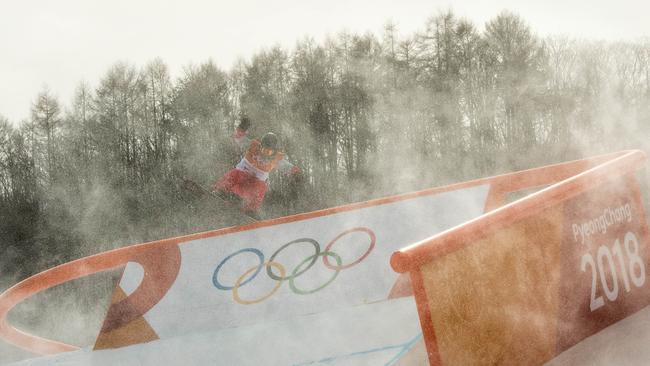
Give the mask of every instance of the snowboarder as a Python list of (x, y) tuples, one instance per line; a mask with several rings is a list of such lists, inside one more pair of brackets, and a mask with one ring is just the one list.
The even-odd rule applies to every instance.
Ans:
[(288, 161), (284, 153), (279, 150), (279, 141), (276, 135), (271, 132), (265, 134), (260, 141), (256, 139), (249, 138), (247, 134), (251, 123), (248, 117), (242, 117), (239, 125), (235, 130), (233, 137), (241, 149), (245, 150), (244, 155), (235, 168), (230, 170), (213, 185), (212, 190), (225, 199), (233, 195), (242, 200), (242, 211), (246, 214), (253, 217), (259, 217), (258, 211), (263, 201), (268, 185), (269, 173), (276, 168), (280, 171), (295, 178), (299, 177), (301, 173), (300, 169)]

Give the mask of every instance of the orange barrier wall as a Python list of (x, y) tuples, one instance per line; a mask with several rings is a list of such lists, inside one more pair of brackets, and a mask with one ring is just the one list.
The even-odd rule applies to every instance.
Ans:
[[(485, 185), (490, 186), (484, 210), (489, 211), (504, 204), (508, 193), (543, 186), (569, 179), (577, 172), (586, 170), (592, 167), (619, 161), (642, 160), (639, 152), (623, 152), (598, 157), (461, 183), (355, 204), (246, 225), (131, 246), (87, 257), (52, 268), (20, 282), (0, 295), (0, 337), (10, 343), (37, 353), (48, 354), (77, 350), (78, 347), (28, 334), (13, 327), (7, 321), (7, 315), (16, 305), (35, 294), (62, 283), (99, 272), (123, 267), (129, 262), (138, 262), (144, 269), (144, 279), (136, 291), (126, 297), (117, 291), (105, 323), (116, 329), (137, 325), (143, 315), (163, 297), (171, 285), (178, 269), (179, 257), (179, 244), (195, 240), (314, 218), (425, 196)], [(518, 203), (517, 215), (513, 215), (510, 209), (496, 211), (462, 226), (481, 227), (480, 231), (467, 229), (447, 231), (428, 241), (394, 255), (393, 265), (400, 272), (410, 271), (425, 329), (427, 344), (430, 354), (437, 355), (435, 338), (426, 302), (423, 278), (418, 268), (444, 255), (465, 247), (466, 243), (478, 240), (487, 231), (504, 225), (528, 210), (549, 207), (550, 202), (557, 202), (583, 191), (583, 187), (573, 185), (558, 193), (553, 190), (543, 196), (549, 203), (540, 202), (540, 197), (533, 202)], [(612, 172), (619, 175), (618, 162)], [(594, 184), (590, 181), (581, 183), (586, 186)], [(148, 333), (142, 337), (156, 338)], [(550, 213), (549, 217), (560, 215)], [(439, 356), (431, 356), (435, 361)], [(403, 292), (400, 296), (409, 295)]]
[[(594, 159), (550, 167), (544, 174), (556, 180), (551, 186), (492, 211), (487, 214), (394, 253), (390, 260), (395, 271), (409, 274), (416, 299), (430, 364), (435, 365), (541, 364), (583, 339), (628, 316), (650, 304), (650, 290), (646, 278), (650, 255), (648, 227), (635, 171), (643, 166), (646, 156), (642, 151), (631, 151)], [(539, 171), (527, 171), (519, 179), (534, 180)]]

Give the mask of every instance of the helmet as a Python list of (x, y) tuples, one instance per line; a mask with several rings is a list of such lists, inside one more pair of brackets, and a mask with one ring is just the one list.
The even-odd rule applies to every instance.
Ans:
[(264, 135), (261, 140), (262, 146), (263, 147), (268, 149), (277, 150), (279, 143), (277, 136), (274, 133), (270, 132)]

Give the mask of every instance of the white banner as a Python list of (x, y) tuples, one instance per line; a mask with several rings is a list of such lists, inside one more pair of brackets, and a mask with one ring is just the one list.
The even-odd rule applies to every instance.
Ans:
[[(390, 256), (396, 250), (479, 216), (483, 213), (489, 186), (484, 185), (431, 195), (423, 195), (368, 207), (187, 242), (179, 244), (181, 255), (180, 271), (172, 286), (158, 303), (143, 316), (160, 338), (166, 338), (190, 332), (207, 331), (322, 312), (338, 308), (385, 300), (398, 276), (389, 265)], [(142, 280), (144, 271), (138, 263), (129, 262), (119, 285), (128, 294), (134, 292)]]

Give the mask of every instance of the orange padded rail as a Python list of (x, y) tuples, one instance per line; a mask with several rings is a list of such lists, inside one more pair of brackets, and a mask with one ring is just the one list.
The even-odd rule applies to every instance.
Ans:
[[(509, 180), (500, 181), (498, 191), (502, 193), (514, 192), (518, 190), (555, 183), (551, 186), (511, 203), (496, 209), (486, 214), (395, 252), (391, 258), (391, 265), (396, 272), (403, 273), (408, 272), (423, 263), (432, 261), (486, 235), (487, 233), (508, 225), (513, 222), (573, 197), (598, 184), (613, 175), (624, 175), (641, 168), (646, 160), (646, 154), (641, 151), (630, 151), (604, 156), (515, 173)], [(575, 174), (584, 168), (599, 163), (600, 164), (586, 171)], [(544, 173), (544, 177), (535, 177), (540, 173)]]

